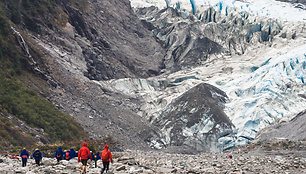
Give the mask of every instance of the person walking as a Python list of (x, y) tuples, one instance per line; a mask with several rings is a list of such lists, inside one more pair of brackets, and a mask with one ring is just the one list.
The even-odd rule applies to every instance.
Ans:
[(63, 155), (64, 153), (61, 147), (58, 147), (58, 148), (55, 153), (55, 156), (57, 160), (57, 163), (59, 163), (59, 161), (63, 159)]
[(70, 150), (70, 157), (71, 159), (75, 157), (76, 157), (76, 153), (74, 149), (72, 147)]
[(80, 162), (81, 161), (83, 165), (82, 168), (82, 174), (85, 174), (86, 173), (86, 169), (88, 158), (88, 156), (91, 160), (92, 162), (92, 157), (90, 151), (87, 146), (87, 144), (85, 141), (82, 145), (84, 146), (79, 150), (78, 155), (78, 162)]
[(109, 168), (109, 164), (110, 162), (113, 163), (112, 155), (110, 151), (109, 152), (109, 147), (110, 146), (106, 145), (105, 144), (104, 149), (101, 154), (101, 158), (103, 163), (103, 167), (101, 173), (101, 174), (105, 171), (108, 172)]
[(64, 159), (68, 161), (71, 159), (70, 153), (70, 149), (68, 152), (68, 150), (64, 152)]
[(22, 167), (26, 167), (27, 159), (29, 158), (29, 154), (25, 148), (24, 147), (20, 155), (20, 156), (22, 159)]
[(40, 164), (41, 159), (42, 161), (42, 154), (37, 148), (32, 155), (35, 160), (35, 162), (39, 167)]

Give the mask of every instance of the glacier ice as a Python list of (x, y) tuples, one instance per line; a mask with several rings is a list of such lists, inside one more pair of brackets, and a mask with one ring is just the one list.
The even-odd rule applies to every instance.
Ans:
[(220, 13), (228, 15), (228, 8), (234, 9), (240, 12), (248, 11), (247, 12), (257, 16), (267, 16), (271, 18), (283, 20), (288, 21), (306, 21), (306, 12), (302, 9), (296, 8), (291, 4), (277, 1), (273, 0), (250, 0), (246, 1), (226, 0), (167, 0), (166, 6), (164, 0), (130, 0), (133, 7), (137, 8), (140, 7), (148, 7), (153, 5), (161, 9), (168, 7), (173, 7), (175, 9), (176, 3), (180, 3), (180, 8), (185, 10), (195, 15), (197, 12), (201, 12), (201, 7), (210, 5), (215, 8)]
[(250, 140), (254, 139), (258, 131), (280, 119), (284, 118), (289, 119), (301, 111), (306, 108), (306, 104), (305, 99), (298, 97), (298, 94), (304, 94), (306, 90), (305, 83), (300, 79), (305, 79), (306, 73), (302, 63), (306, 61), (306, 46), (303, 45), (281, 56), (270, 58), (263, 63), (259, 68), (252, 73), (243, 77), (230, 81), (219, 87), (228, 93), (230, 99), (232, 100), (227, 104), (225, 111), (237, 128), (237, 136), (239, 144), (245, 144)]
[[(244, 37), (251, 46), (247, 47), (237, 44), (237, 49), (241, 49), (242, 55), (225, 56), (219, 59), (209, 59), (207, 63), (196, 68), (190, 68), (170, 74), (165, 74), (158, 77), (141, 80), (142, 86), (137, 80), (125, 79), (125, 81), (115, 80), (113, 87), (130, 95), (142, 96), (145, 102), (141, 108), (139, 114), (152, 120), (158, 119), (170, 103), (197, 84), (205, 82), (216, 86), (226, 92), (230, 100), (225, 106), (225, 111), (236, 128), (233, 135), (226, 131), (221, 133), (218, 139), (218, 146), (224, 149), (230, 148), (236, 145), (243, 145), (253, 140), (258, 132), (267, 126), (281, 120), (287, 120), (306, 108), (306, 100), (300, 96), (305, 94), (306, 49), (305, 34), (302, 29), (305, 21), (305, 11), (294, 8), (290, 4), (269, 0), (265, 1), (261, 0), (253, 1), (209, 0), (205, 1), (193, 0), (196, 7), (194, 19), (199, 20), (193, 25), (201, 25), (200, 21), (208, 25), (202, 25), (203, 33), (209, 37), (212, 33), (204, 29), (209, 27), (218, 29), (213, 22), (223, 23), (231, 22), (240, 27), (235, 27), (232, 32)], [(190, 19), (186, 17), (194, 12), (190, 0), (181, 1), (169, 0), (169, 7), (176, 8), (159, 15), (175, 15), (175, 11), (185, 15), (174, 27), (185, 28)], [(169, 31), (164, 33), (156, 32), (158, 38), (165, 41), (165, 46), (168, 48), (180, 39), (188, 40), (188, 38), (177, 38), (172, 35), (183, 35), (182, 30), (176, 30), (170, 27)], [(193, 135), (197, 132), (206, 133), (209, 129), (209, 122), (202, 120), (200, 124), (193, 127), (186, 127), (183, 131), (184, 135)], [(154, 5), (160, 8), (165, 8), (165, 1), (154, 0), (140, 1), (132, 0), (132, 6), (137, 7), (143, 7), (147, 4)], [(165, 126), (162, 141), (166, 144), (171, 141), (170, 136), (172, 129)], [(163, 16), (164, 26), (179, 19)], [(295, 21), (302, 27), (292, 27), (282, 20)], [(197, 112), (197, 109), (190, 108), (189, 113)], [(241, 26), (245, 27), (247, 22), (248, 27), (243, 30), (238, 30)], [(182, 116), (180, 121), (186, 122), (187, 118)], [(119, 87), (116, 83), (128, 83)], [(269, 41), (260, 45), (258, 41)], [(154, 22), (160, 19), (152, 18)], [(192, 33), (197, 29), (191, 28)], [(225, 71), (228, 67), (232, 71)], [(136, 86), (135, 90), (130, 88)], [(172, 30), (176, 33), (171, 34)]]

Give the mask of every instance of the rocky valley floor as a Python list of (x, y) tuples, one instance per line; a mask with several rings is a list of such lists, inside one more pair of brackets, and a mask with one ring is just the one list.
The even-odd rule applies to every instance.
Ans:
[[(276, 150), (264, 151), (258, 150), (246, 151), (242, 149), (233, 151), (225, 153), (207, 153), (194, 155), (178, 154), (172, 154), (161, 152), (128, 151), (124, 152), (113, 153), (114, 158), (114, 163), (110, 165), (111, 170), (107, 173), (119, 173), (123, 174), (128, 173), (194, 173), (223, 173), (235, 174), (272, 173), (276, 173), (299, 174), (306, 173), (306, 150), (298, 151)], [(16, 159), (11, 159), (7, 156), (2, 155), (0, 158), (0, 174), (11, 174), (20, 173), (24, 174), (45, 173), (51, 174), (56, 173), (68, 174), (73, 173), (80, 173), (80, 165), (75, 158), (69, 161), (62, 161), (57, 165), (55, 158), (43, 158), (42, 165), (37, 167), (32, 159), (29, 160), (27, 167), (21, 168), (21, 162)], [(94, 168), (94, 162), (90, 163), (87, 168), (87, 174), (96, 174), (100, 173), (102, 164), (98, 160), (98, 168)], [(230, 154), (233, 155), (231, 159), (227, 156)]]

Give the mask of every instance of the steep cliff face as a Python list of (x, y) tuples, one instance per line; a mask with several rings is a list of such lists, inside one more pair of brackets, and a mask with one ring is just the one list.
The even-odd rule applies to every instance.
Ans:
[[(158, 74), (163, 67), (163, 61), (164, 51), (151, 35), (151, 33), (146, 26), (141, 23), (133, 12), (130, 5), (129, 1), (90, 1), (86, 12), (82, 15), (72, 9), (68, 9), (68, 12), (71, 13), (69, 21), (76, 30), (79, 35), (88, 39), (92, 44), (88, 47), (81, 47), (86, 61), (87, 69), (85, 75), (91, 79), (100, 80), (129, 77), (147, 77)], [(81, 26), (79, 21), (83, 21)]]

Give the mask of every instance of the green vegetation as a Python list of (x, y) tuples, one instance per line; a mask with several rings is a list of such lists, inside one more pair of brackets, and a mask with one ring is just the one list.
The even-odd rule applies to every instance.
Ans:
[[(37, 19), (43, 24), (51, 28), (56, 27), (60, 27), (66, 24), (68, 20), (68, 16), (63, 8), (67, 6), (71, 6), (82, 11), (86, 10), (87, 0), (2, 0), (7, 9), (9, 15), (8, 16), (10, 20), (16, 24), (20, 24), (23, 20), (29, 29), (34, 29), (38, 26), (35, 22), (38, 22)], [(36, 18), (34, 23), (31, 18)]]
[(4, 113), (8, 113), (14, 115), (20, 119), (24, 121), (32, 127), (43, 128), (45, 132), (49, 135), (51, 141), (62, 140), (62, 141), (69, 140), (75, 138), (85, 136), (82, 132), (82, 128), (75, 123), (71, 117), (62, 113), (55, 109), (55, 108), (51, 103), (37, 95), (37, 93), (31, 90), (26, 89), (23, 85), (18, 79), (13, 77), (11, 78), (3, 77), (3, 75), (0, 79), (0, 108)]
[[(0, 3), (0, 83), (0, 135), (1, 145), (7, 143), (14, 146), (27, 144), (31, 144), (30, 140), (33, 140), (31, 135), (25, 135), (13, 126), (15, 125), (3, 115), (10, 115), (22, 120), (32, 127), (43, 128), (48, 138), (52, 143), (83, 139), (86, 135), (84, 129), (74, 121), (72, 117), (59, 111), (48, 101), (37, 94), (37, 92), (26, 88), (19, 79), (20, 75), (27, 76), (32, 75), (27, 69), (28, 65), (27, 60), (22, 54), (22, 50), (18, 47), (10, 28), (10, 20), (18, 24), (18, 21), (22, 20), (20, 14), (25, 12), (20, 9), (26, 9), (26, 13), (30, 13), (34, 16), (40, 13), (46, 13), (40, 10), (46, 10), (42, 7), (46, 7), (50, 11), (53, 4), (51, 0), (40, 1), (36, 0), (5, 0)], [(11, 13), (6, 13), (9, 7)], [(18, 2), (22, 2), (22, 7)]]

